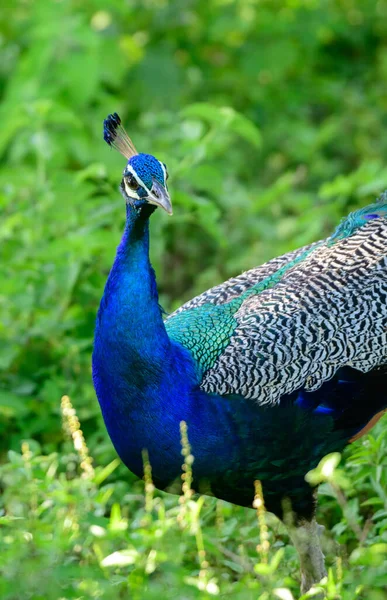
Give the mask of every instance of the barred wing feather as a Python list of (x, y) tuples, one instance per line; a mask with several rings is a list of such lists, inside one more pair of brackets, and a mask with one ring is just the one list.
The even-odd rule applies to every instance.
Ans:
[(340, 367), (349, 366), (364, 372), (387, 362), (387, 221), (383, 212), (370, 221), (359, 220), (343, 235), (344, 226), (348, 226), (348, 219), (332, 237), (279, 258), (211, 290), (188, 303), (167, 319), (166, 326), (171, 338), (189, 349), (196, 360), (201, 371), (201, 386), (207, 393), (238, 394), (262, 404), (276, 404), (282, 396), (300, 388), (313, 391), (333, 376)]
[(272, 259), (264, 264), (249, 270), (218, 285), (197, 296), (180, 307), (175, 311), (171, 317), (185, 310), (201, 306), (206, 303), (215, 304), (223, 304), (239, 296), (266, 278), (271, 276), (280, 268), (288, 264), (294, 259), (304, 254), (307, 250), (312, 249), (317, 246), (321, 242), (315, 242), (311, 244), (297, 249), (280, 256)]

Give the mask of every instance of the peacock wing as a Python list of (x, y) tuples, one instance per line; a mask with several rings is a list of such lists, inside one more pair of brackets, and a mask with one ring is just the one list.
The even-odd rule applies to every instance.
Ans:
[(383, 197), (378, 203), (349, 215), (330, 238), (281, 257), (211, 290), (187, 304), (167, 319), (166, 326), (170, 338), (186, 347), (192, 354), (198, 365), (202, 389), (209, 393), (238, 394), (264, 404), (279, 403), (280, 397), (302, 387), (312, 392), (333, 376), (340, 367), (349, 366), (364, 372), (387, 362), (387, 200)]
[(315, 242), (309, 245), (296, 249), (278, 257), (272, 259), (262, 265), (255, 267), (212, 288), (195, 297), (178, 308), (170, 317), (171, 318), (184, 311), (201, 306), (205, 304), (224, 304), (241, 295), (245, 292), (276, 273), (279, 269), (289, 264), (309, 250), (317, 247), (320, 242)]

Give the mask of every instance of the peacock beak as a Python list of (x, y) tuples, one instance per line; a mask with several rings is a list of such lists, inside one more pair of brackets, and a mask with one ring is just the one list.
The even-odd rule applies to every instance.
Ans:
[(150, 203), (158, 206), (162, 208), (171, 216), (173, 212), (170, 197), (166, 188), (155, 179), (153, 179), (153, 183), (147, 199)]

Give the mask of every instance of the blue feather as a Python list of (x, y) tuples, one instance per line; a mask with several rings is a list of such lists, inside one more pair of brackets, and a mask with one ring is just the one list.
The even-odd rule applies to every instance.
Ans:
[(387, 191), (380, 196), (377, 202), (366, 207), (358, 210), (352, 213), (343, 220), (329, 240), (329, 244), (333, 244), (339, 240), (353, 235), (359, 228), (365, 225), (368, 221), (381, 218), (387, 218)]

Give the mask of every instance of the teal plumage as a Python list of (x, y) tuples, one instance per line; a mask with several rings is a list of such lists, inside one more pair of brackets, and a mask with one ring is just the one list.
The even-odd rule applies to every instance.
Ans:
[(387, 218), (387, 192), (384, 192), (378, 200), (377, 202), (355, 211), (343, 219), (342, 221), (328, 241), (330, 246), (339, 240), (352, 236), (357, 230), (371, 220), (379, 218)]
[[(282, 518), (283, 496), (289, 497), (297, 525), (307, 526), (316, 545), (314, 518), (315, 506), (314, 492), (305, 481), (304, 476), (328, 452), (341, 451), (347, 443), (361, 435), (387, 407), (387, 196), (383, 194), (378, 202), (349, 215), (329, 238), (288, 253), (213, 288), (184, 305), (164, 321), (159, 305), (155, 275), (149, 260), (149, 218), (158, 205), (171, 214), (166, 166), (151, 155), (138, 154), (123, 128), (116, 113), (105, 120), (105, 140), (128, 158), (120, 188), (126, 202), (127, 217), (125, 231), (98, 312), (93, 359), (93, 380), (109, 435), (124, 463), (138, 476), (143, 476), (142, 449), (147, 448), (156, 486), (164, 490), (181, 477), (180, 422), (186, 421), (193, 454), (193, 489), (245, 506), (252, 506), (255, 479), (261, 479), (267, 508)], [(305, 552), (294, 534), (303, 569), (310, 569), (316, 581), (324, 572), (321, 553)]]

